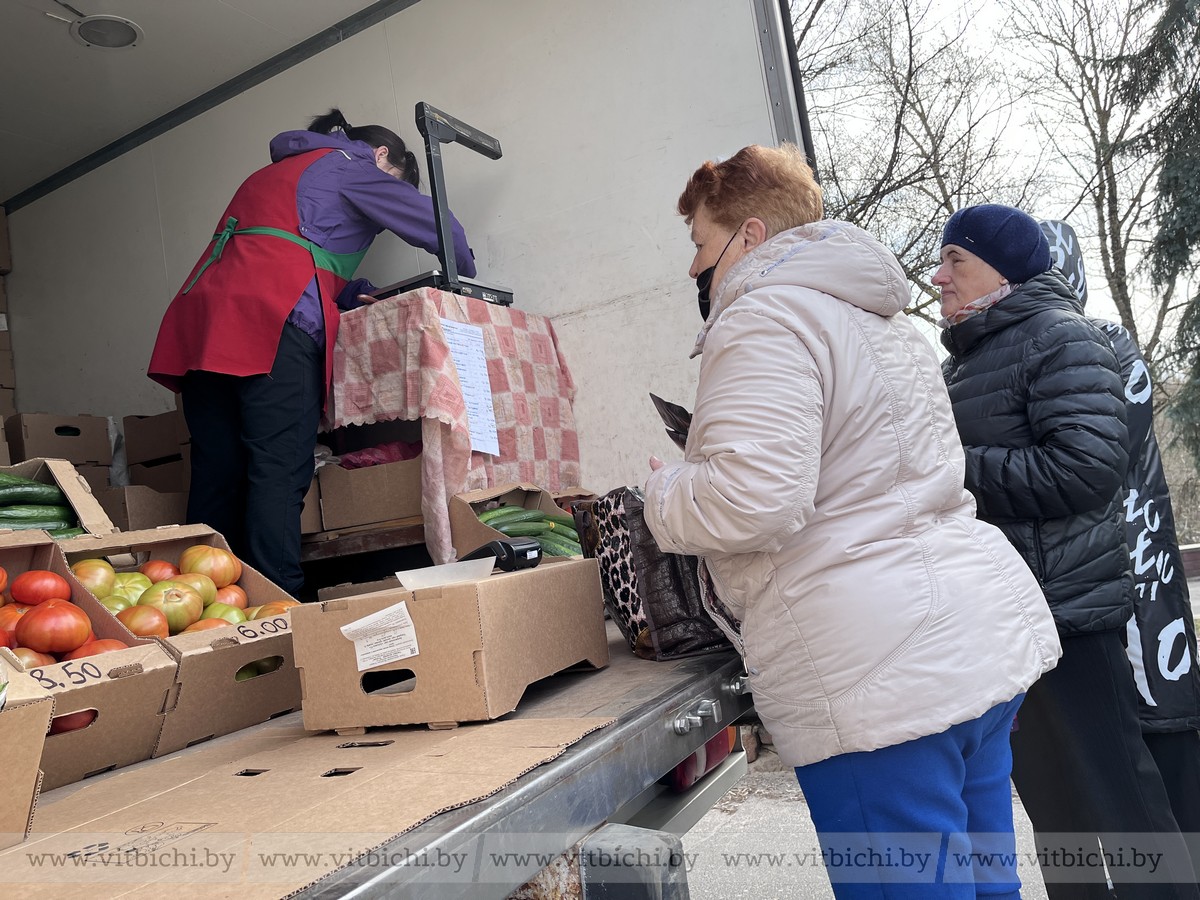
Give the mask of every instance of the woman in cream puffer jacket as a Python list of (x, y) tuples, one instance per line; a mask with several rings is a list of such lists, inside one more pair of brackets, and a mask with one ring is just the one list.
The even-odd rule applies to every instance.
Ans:
[[(867, 233), (846, 223), (820, 220), (820, 191), (805, 213), (801, 180), (812, 177), (797, 150), (747, 147), (729, 160), (698, 169), (679, 203), (698, 249), (691, 273), (701, 286), (702, 310), (708, 282), (718, 286), (692, 356), (704, 353), (684, 462), (655, 465), (646, 487), (645, 517), (662, 550), (701, 556), (714, 590), (706, 591), (710, 612), (744, 657), (755, 706), (784, 763), (795, 766), (819, 832), (976, 831), (983, 821), (971, 818), (971, 758), (984, 740), (998, 757), (987, 766), (995, 804), (1006, 804), (1010, 834), (1008, 731), (1021, 694), (1059, 659), (1060, 645), (1045, 600), (1032, 574), (999, 530), (976, 519), (974, 501), (964, 487), (964, 457), (939, 365), (931, 347), (902, 312), (910, 294), (895, 256)], [(958, 739), (958, 752), (886, 758), (871, 753), (970, 726), (994, 710), (998, 719), (975, 736)], [(847, 798), (842, 773), (817, 770), (816, 764), (848, 755), (882, 768), (879, 797), (858, 774)], [(956, 804), (968, 810), (962, 821), (945, 818)], [(913, 807), (930, 804), (941, 809), (923, 819)], [(925, 897), (975, 896), (971, 893), (918, 893)], [(834, 879), (839, 898), (857, 895)], [(947, 778), (946, 798), (931, 784)]]

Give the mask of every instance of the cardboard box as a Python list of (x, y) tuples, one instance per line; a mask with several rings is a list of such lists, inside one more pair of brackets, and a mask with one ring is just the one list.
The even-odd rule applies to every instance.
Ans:
[[(288, 614), (234, 626), (159, 639), (178, 664), (176, 696), (163, 723), (155, 757), (254, 725), (300, 707), (300, 679), (294, 666), (291, 628)], [(200, 543), (230, 550), (223, 536), (204, 525), (183, 525), (93, 537), (82, 537), (61, 543), (70, 564), (87, 557), (131, 558), (134, 565), (114, 566), (129, 570), (153, 558), (177, 564), (184, 549)], [(237, 583), (246, 591), (251, 607), (293, 598), (261, 574), (243, 562), (243, 573)], [(273, 671), (240, 681), (235, 678), (242, 666), (263, 660), (279, 660)]]
[(142, 463), (130, 465), (128, 470), (131, 483), (148, 487), (163, 493), (186, 492), (190, 489), (190, 446), (184, 445), (181, 449), (184, 454), (146, 464)]
[(190, 435), (182, 411), (176, 409), (157, 415), (141, 416), (135, 415), (125, 416), (122, 423), (127, 463), (131, 465), (165, 459), (181, 457), (181, 445), (189, 443)]
[(317, 533), (323, 530), (320, 500), (319, 480), (315, 475), (305, 496), (303, 509), (301, 517), (301, 535)]
[[(97, 639), (116, 639), (128, 645), (125, 650), (24, 670), (54, 697), (54, 718), (94, 709), (96, 718), (87, 727), (47, 736), (42, 759), (45, 790), (72, 783), (94, 774), (148, 759), (154, 752), (176, 682), (176, 663), (156, 639), (136, 637), (74, 578), (57, 543), (39, 531), (0, 533), (0, 564), (11, 578), (31, 569), (45, 569), (61, 575), (71, 586), (71, 601), (86, 612)], [(19, 669), (21, 664), (13, 656), (10, 661)]]
[[(445, 811), (457, 809), (498, 793), (523, 775), (556, 758), (586, 736), (615, 722), (613, 718), (595, 716), (496, 722), (441, 732), (395, 728), (363, 741), (305, 733), (299, 724), (283, 723), (211, 745), (43, 799), (29, 844), (0, 853), (6, 899), (109, 900), (113, 897), (266, 900), (295, 896), (323, 877)], [(347, 890), (327, 887), (311, 893), (341, 895)], [(457, 877), (466, 885), (472, 874), (469, 864)], [(47, 865), (55, 856), (66, 864)], [(399, 887), (391, 896), (407, 894)]]
[(0, 312), (8, 313), (6, 279), (4, 277), (0, 277)]
[(177, 525), (186, 523), (188, 492), (159, 492), (140, 484), (94, 491), (95, 495), (106, 513), (117, 529), (121, 531), (131, 531), (155, 528), (166, 525)]
[(449, 500), (448, 509), (453, 547), (460, 558), (493, 540), (506, 538), (504, 534), (480, 522), (477, 515), (485, 509), (497, 505), (511, 505), (561, 515), (566, 514), (554, 501), (549, 492), (531, 484), (521, 483), (479, 490), (456, 495)]
[(0, 782), (0, 849), (21, 843), (30, 830), (42, 781), (41, 761), (46, 735), (53, 709), (53, 700), (50, 694), (22, 671), (12, 656), (3, 651), (0, 655), (0, 685), (8, 683), (0, 705), (0, 756), (4, 761), (5, 773)]
[(0, 411), (0, 466), (7, 466), (11, 465), (11, 459), (7, 443), (3, 436), (2, 429), (3, 411)]
[(87, 415), (63, 416), (38, 413), (20, 413), (5, 420), (4, 427), (11, 454), (15, 460), (22, 461), (34, 458), (47, 458), (66, 459), (73, 463), (108, 465), (112, 463), (112, 450), (108, 432), (108, 420), (103, 417)]
[(0, 386), (15, 388), (15, 372), (13, 354), (11, 350), (0, 350)]
[(76, 471), (81, 475), (88, 484), (94, 495), (110, 487), (110, 475), (111, 467), (88, 464), (80, 464), (75, 466)]
[[(441, 726), (496, 718), (514, 710), (529, 684), (584, 661), (600, 669), (609, 661), (597, 562), (593, 559), (542, 564), (532, 569), (496, 574), (486, 579), (409, 592), (402, 589), (332, 599), (291, 609), (296, 664), (302, 677), (304, 726), (311, 730), (351, 731), (367, 727), (409, 724)], [(360, 671), (355, 643), (343, 635), (341, 628), (402, 603), (412, 627), (395, 632), (396, 641), (416, 653)]]
[(414, 459), (355, 469), (345, 469), (335, 465), (320, 466), (318, 473), (323, 531), (421, 516), (421, 484), (422, 456)]
[(106, 534), (114, 531), (115, 527), (93, 494), (90, 485), (71, 463), (60, 459), (33, 459), (0, 468), (1, 471), (44, 483), (57, 485), (66, 496), (82, 527), (91, 534)]
[(15, 390), (12, 388), (0, 388), (0, 416), (6, 417), (11, 416), (16, 414), (15, 399)]
[(12, 271), (12, 261), (6, 216), (4, 210), (0, 207), (0, 275), (6, 275)]

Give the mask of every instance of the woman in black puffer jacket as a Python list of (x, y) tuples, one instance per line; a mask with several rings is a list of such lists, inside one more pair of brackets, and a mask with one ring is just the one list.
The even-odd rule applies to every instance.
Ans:
[[(1118, 363), (1107, 337), (1083, 315), (1077, 295), (1051, 262), (1047, 241), (1034, 218), (1008, 206), (982, 205), (958, 211), (943, 232), (942, 263), (933, 281), (942, 288), (943, 342), (951, 354), (943, 368), (967, 460), (966, 486), (976, 498), (979, 517), (1000, 527), (1039, 579), (1063, 641), (1060, 664), (1032, 686), (1013, 726), (1013, 779), (1038, 836), (1050, 898), (1109, 898), (1099, 857), (1081, 857), (1080, 848), (1095, 849), (1098, 834), (1120, 898), (1200, 898), (1188, 856), (1160, 777), (1140, 737), (1135, 686), (1121, 638), (1133, 608), (1132, 583), (1120, 494), (1127, 465), (1125, 405)], [(1123, 844), (1127, 865), (1134, 852), (1164, 854), (1157, 870), (1120, 864), (1114, 844)]]

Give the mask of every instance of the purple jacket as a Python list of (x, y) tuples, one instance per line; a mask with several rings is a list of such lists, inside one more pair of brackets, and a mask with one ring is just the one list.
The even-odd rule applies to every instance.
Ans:
[[(438, 249), (432, 199), (409, 184), (381, 171), (375, 164), (373, 148), (362, 141), (352, 141), (340, 132), (324, 135), (306, 131), (290, 131), (277, 135), (270, 143), (271, 162), (314, 150), (333, 147), (337, 152), (326, 154), (307, 169), (298, 184), (297, 203), (301, 235), (327, 250), (338, 253), (358, 252), (368, 247), (385, 228), (405, 241), (435, 254)], [(324, 328), (315, 277), (297, 302), (287, 321), (309, 334), (319, 346), (324, 346)], [(455, 255), (459, 271), (469, 278), (476, 274), (474, 259), (461, 224), (451, 215)], [(357, 295), (376, 289), (366, 279), (358, 279), (348, 283), (337, 300), (340, 309), (358, 308)]]

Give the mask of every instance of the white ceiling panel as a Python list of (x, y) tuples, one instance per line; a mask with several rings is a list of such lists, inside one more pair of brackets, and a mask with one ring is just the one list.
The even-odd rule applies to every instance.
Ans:
[[(1, 203), (226, 82), (376, 4), (378, 0), (64, 0), (3, 0), (0, 4), (0, 120), (0, 199)], [(69, 34), (69, 21), (77, 18), (72, 9), (86, 15), (115, 15), (134, 21), (146, 35), (136, 47), (120, 50), (90, 49), (76, 42)]]

